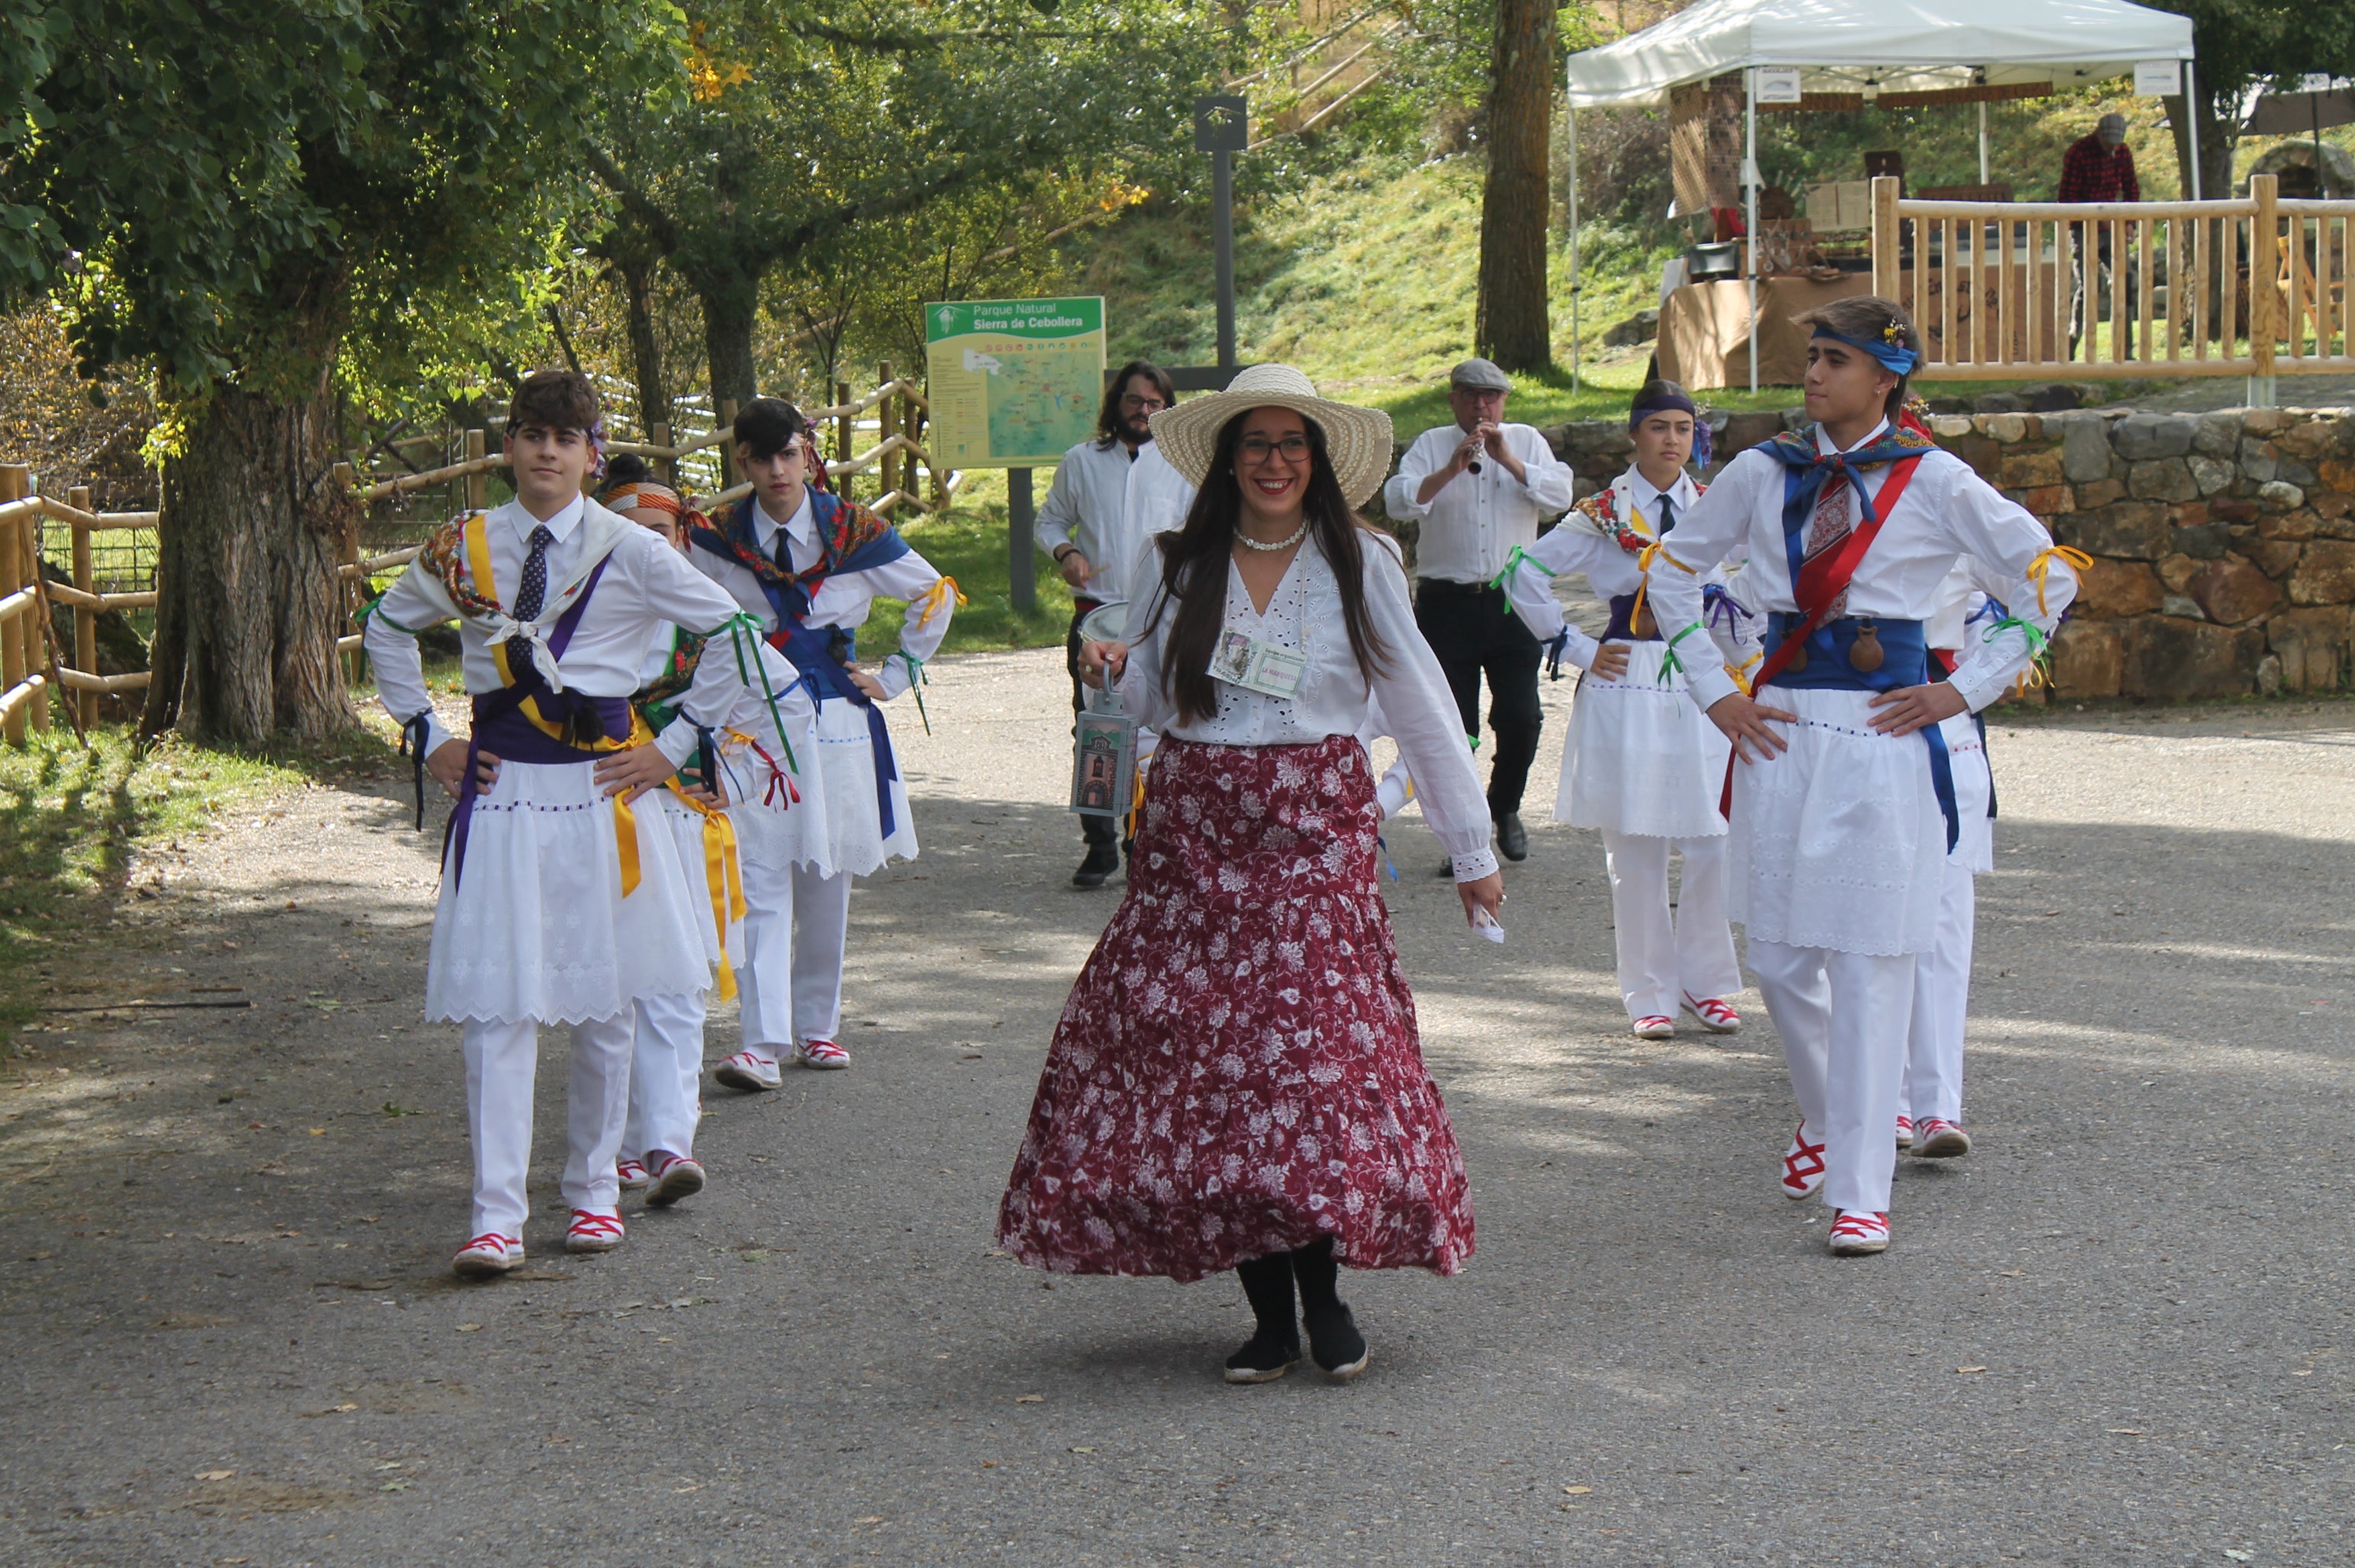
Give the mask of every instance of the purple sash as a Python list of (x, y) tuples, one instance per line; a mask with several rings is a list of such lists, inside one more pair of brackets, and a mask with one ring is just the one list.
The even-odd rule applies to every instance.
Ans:
[[(599, 755), (592, 738), (625, 739), (632, 730), (631, 709), (627, 697), (596, 698), (570, 689), (560, 694), (552, 691), (528, 656), (509, 663), (513, 682), (497, 691), (472, 697), (472, 722), (462, 786), (445, 837), (443, 869), (454, 890), (461, 882), (472, 815), (479, 791), (476, 784), (477, 760), (487, 741), (500, 761), (533, 764), (561, 764), (591, 762)], [(611, 559), (610, 553), (594, 566), (577, 598), (551, 629), (546, 644), (552, 657), (560, 660)], [(533, 700), (542, 719), (563, 727), (567, 739), (551, 738), (520, 711), (526, 699)]]
[(1651, 634), (1640, 636), (1633, 631), (1632, 621), (1636, 599), (1635, 592), (1613, 596), (1608, 601), (1610, 614), (1608, 626), (1599, 638), (1598, 642), (1661, 640), (1656, 624)]

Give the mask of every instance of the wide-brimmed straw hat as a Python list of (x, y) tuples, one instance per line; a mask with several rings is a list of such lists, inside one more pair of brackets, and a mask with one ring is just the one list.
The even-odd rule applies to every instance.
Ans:
[(1266, 364), (1241, 369), (1226, 389), (1154, 413), (1150, 421), (1153, 436), (1165, 459), (1198, 489), (1207, 478), (1220, 430), (1233, 417), (1259, 407), (1281, 407), (1295, 411), (1321, 427), (1339, 486), (1350, 506), (1359, 506), (1380, 487), (1391, 469), (1393, 429), (1388, 412), (1323, 400), (1305, 373), (1286, 365)]

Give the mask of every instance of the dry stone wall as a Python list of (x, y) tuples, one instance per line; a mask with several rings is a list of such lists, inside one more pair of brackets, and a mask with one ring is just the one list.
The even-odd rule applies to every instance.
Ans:
[[(2044, 519), (2058, 540), (2094, 558), (2076, 606), (2054, 643), (2051, 686), (2028, 694), (2028, 701), (2121, 698), (2147, 701), (2347, 689), (2355, 662), (2355, 410), (2232, 410), (2192, 415), (2097, 411), (1932, 416), (1935, 437), (1990, 483)], [(1545, 431), (1550, 444), (1577, 474), (1582, 496), (1614, 478), (1632, 459), (1632, 442), (1621, 424), (1582, 421)], [(1720, 464), (1798, 420), (1794, 412), (1718, 415), (1711, 420)]]

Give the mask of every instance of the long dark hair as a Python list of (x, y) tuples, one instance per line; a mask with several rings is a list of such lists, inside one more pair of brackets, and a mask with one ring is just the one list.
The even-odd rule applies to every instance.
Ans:
[[(1236, 465), (1241, 429), (1252, 410), (1244, 410), (1221, 426), (1208, 474), (1180, 529), (1157, 536), (1163, 575), (1146, 624), (1157, 624), (1172, 600), (1176, 603), (1161, 653), (1164, 690), (1177, 705), (1181, 720), (1204, 721), (1216, 716), (1220, 697), (1209, 667), (1225, 621), (1227, 575), (1243, 504)], [(1347, 633), (1361, 676), (1370, 682), (1377, 671), (1388, 671), (1391, 649), (1372, 626), (1365, 603), (1362, 531), (1369, 531), (1340, 490), (1321, 425), (1304, 415), (1312, 468), (1304, 503), (1312, 543), (1322, 551), (1337, 580)]]
[(1156, 364), (1140, 357), (1124, 364), (1108, 380), (1099, 411), (1095, 445), (1101, 450), (1109, 450), (1118, 438), (1122, 424), (1123, 400), (1131, 379), (1142, 376), (1152, 384), (1165, 407), (1174, 406), (1176, 400), (1174, 383), (1167, 372)]

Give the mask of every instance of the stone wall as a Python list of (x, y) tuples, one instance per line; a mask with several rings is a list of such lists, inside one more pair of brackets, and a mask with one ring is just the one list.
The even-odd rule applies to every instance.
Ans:
[[(2121, 698), (2153, 700), (2346, 689), (2355, 667), (2355, 411), (2235, 410), (2197, 415), (2114, 411), (1933, 415), (1934, 433), (1984, 477), (2044, 519), (2058, 540), (2094, 558), (2072, 615), (2054, 642), (2051, 686), (2030, 693), (2029, 700)], [(1619, 423), (1582, 421), (1544, 432), (1555, 450), (1576, 472), (1582, 496), (1614, 478), (1632, 460), (1632, 440)], [(1796, 411), (1712, 416), (1718, 464), (1799, 420)]]

